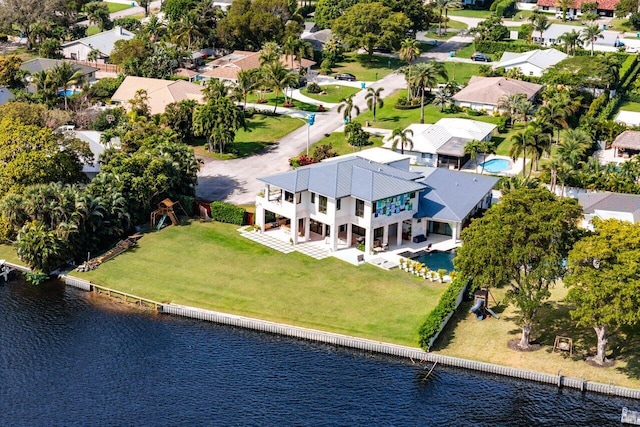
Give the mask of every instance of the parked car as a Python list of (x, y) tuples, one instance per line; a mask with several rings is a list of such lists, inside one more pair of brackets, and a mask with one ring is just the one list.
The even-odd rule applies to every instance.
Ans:
[[(571, 21), (573, 21), (575, 17), (574, 16), (574, 15), (568, 12), (566, 14), (566, 20)], [(563, 18), (563, 13), (561, 12), (557, 12), (555, 18), (559, 20), (562, 20)]]
[(337, 80), (348, 81), (356, 81), (356, 77), (352, 74), (348, 73), (342, 73), (335, 76), (336, 81)]
[(480, 53), (474, 53), (471, 57), (471, 58), (473, 61), (484, 62), (491, 62), (491, 58), (484, 54)]

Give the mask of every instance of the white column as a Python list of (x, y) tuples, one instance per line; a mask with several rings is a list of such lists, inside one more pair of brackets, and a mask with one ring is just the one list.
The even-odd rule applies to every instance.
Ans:
[(305, 241), (310, 241), (310, 223), (311, 219), (308, 217), (306, 218), (305, 219)]
[(337, 251), (338, 247), (338, 227), (337, 225), (333, 226), (335, 227), (334, 231), (331, 235), (331, 250), (333, 251)]
[(397, 245), (400, 246), (402, 245), (402, 221), (397, 223), (397, 237), (396, 235), (397, 241)]
[(388, 245), (388, 237), (389, 225), (387, 224), (383, 226), (383, 232), (382, 243)]
[(352, 223), (348, 223), (347, 226), (347, 236), (346, 243), (348, 248), (350, 248), (352, 244)]
[(293, 239), (293, 243), (295, 246), (298, 242), (298, 221), (294, 214), (294, 218), (292, 218), (290, 227), (291, 237)]
[(457, 223), (450, 223), (450, 225), (452, 229), (452, 236), (453, 240), (457, 240), (461, 237), (459, 237), (460, 231), (459, 227)]
[(265, 211), (264, 207), (260, 204), (259, 203), (256, 207), (256, 221), (255, 221), (260, 227), (260, 229), (263, 233), (265, 230)]
[(371, 250), (373, 244), (373, 240), (372, 239), (373, 233), (371, 227), (367, 227), (365, 230), (365, 254), (370, 255), (371, 255), (372, 251)]

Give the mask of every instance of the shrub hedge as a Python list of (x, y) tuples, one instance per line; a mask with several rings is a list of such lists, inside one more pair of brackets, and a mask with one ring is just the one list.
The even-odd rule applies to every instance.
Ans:
[(482, 52), (486, 54), (498, 54), (500, 55), (506, 51), (520, 53), (538, 49), (539, 45), (527, 43), (519, 42), (497, 41), (474, 41), (475, 51)]
[(496, 16), (501, 17), (510, 17), (514, 16), (517, 10), (516, 0), (502, 0), (496, 4), (495, 11)]
[(456, 300), (461, 291), (467, 286), (468, 281), (464, 280), (460, 278), (456, 278), (449, 286), (442, 295), (437, 305), (429, 314), (420, 328), (419, 333), (419, 346), (428, 352), (429, 341), (440, 331), (440, 326), (449, 313), (455, 310), (455, 306)]
[(593, 100), (587, 112), (586, 111), (586, 116), (590, 117), (594, 117), (598, 116), (602, 109), (606, 104), (608, 100), (608, 97), (607, 93), (603, 93)]
[(234, 205), (219, 201), (215, 201), (210, 204), (211, 210), (211, 215), (214, 220), (221, 222), (233, 224), (238, 225), (244, 225), (245, 209)]

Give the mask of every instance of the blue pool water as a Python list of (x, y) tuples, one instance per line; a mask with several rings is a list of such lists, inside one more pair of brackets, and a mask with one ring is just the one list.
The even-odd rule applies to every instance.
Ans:
[(60, 90), (58, 91), (58, 95), (69, 97), (75, 94), (77, 94), (81, 92), (74, 90), (70, 89), (64, 90), (66, 91)]
[(423, 263), (431, 270), (436, 271), (440, 269), (444, 269), (448, 272), (454, 270), (453, 264), (453, 260), (455, 257), (455, 253), (447, 251), (430, 251), (412, 259), (416, 261)]
[(502, 172), (511, 168), (511, 164), (509, 160), (503, 159), (492, 159), (481, 164), (485, 171), (492, 173), (497, 173)]

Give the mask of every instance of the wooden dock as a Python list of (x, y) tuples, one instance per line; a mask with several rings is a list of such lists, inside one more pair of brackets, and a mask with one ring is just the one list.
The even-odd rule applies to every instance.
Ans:
[(636, 425), (640, 425), (640, 412), (636, 411), (630, 410), (626, 407), (623, 407), (621, 417), (621, 423), (623, 424)]

